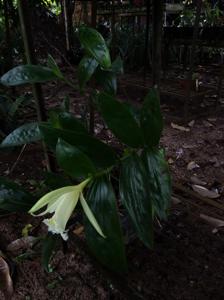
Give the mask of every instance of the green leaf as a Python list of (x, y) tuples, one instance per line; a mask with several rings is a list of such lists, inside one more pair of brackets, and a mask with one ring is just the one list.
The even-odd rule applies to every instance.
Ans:
[(59, 121), (59, 114), (60, 112), (56, 110), (54, 110), (50, 111), (48, 117), (48, 121), (51, 125), (52, 127), (57, 128), (61, 128), (61, 125)]
[(69, 112), (70, 110), (70, 98), (68, 96), (64, 96), (66, 97), (62, 100), (64, 101), (62, 102), (60, 107), (61, 111), (65, 112)]
[(65, 186), (69, 186), (73, 184), (72, 183), (70, 179), (66, 178), (58, 173), (46, 172), (42, 175), (44, 175), (44, 184), (49, 188), (52, 190), (54, 190)]
[(108, 126), (112, 131), (121, 141), (129, 146), (134, 147), (139, 147), (143, 144), (142, 135), (141, 131), (136, 121), (133, 117), (129, 109), (125, 105), (106, 93), (100, 93), (98, 100), (98, 104), (103, 117)]
[(56, 153), (57, 161), (60, 167), (68, 174), (74, 178), (78, 178), (82, 177), (87, 178), (90, 174), (94, 174), (96, 172), (95, 168), (93, 164), (86, 154), (85, 154), (76, 147), (69, 144), (60, 139), (59, 138), (56, 148)]
[(125, 159), (122, 163), (122, 169), (120, 179), (120, 192), (121, 200), (127, 210), (131, 220), (139, 237), (142, 241), (147, 247), (152, 247), (153, 243), (153, 228), (152, 205), (152, 201), (150, 196), (150, 192), (148, 184), (146, 171), (143, 164), (141, 160), (137, 155), (138, 154), (133, 154)]
[(123, 62), (120, 56), (118, 56), (112, 63), (111, 68), (114, 73), (118, 75), (121, 74), (123, 74), (124, 73)]
[(34, 197), (23, 189), (22, 187), (16, 184), (1, 177), (0, 178), (0, 209), (2, 209), (13, 212), (26, 212), (34, 205), (35, 201)]
[(81, 26), (79, 29), (79, 39), (86, 52), (94, 58), (95, 58), (98, 63), (103, 67), (108, 69), (111, 65), (111, 61), (109, 51), (104, 39), (103, 38), (101, 34), (94, 29), (85, 26)]
[(54, 111), (50, 111), (49, 116), (50, 122), (52, 126), (52, 127), (56, 128), (69, 130), (74, 131), (78, 133), (83, 133), (88, 134), (88, 132), (87, 130), (80, 120), (75, 117), (72, 113), (67, 112), (63, 112), (56, 110), (52, 110)]
[(19, 97), (14, 101), (10, 107), (10, 108), (8, 112), (9, 117), (12, 118), (15, 116), (20, 106), (27, 102), (27, 97), (25, 96), (21, 96)]
[(152, 199), (155, 212), (160, 218), (165, 219), (167, 215), (168, 209), (170, 205), (171, 195), (171, 179), (167, 162), (166, 162), (163, 150), (144, 150), (143, 155), (143, 160), (146, 168), (147, 174), (148, 183), (150, 188), (150, 194)]
[(88, 81), (89, 81), (96, 69), (98, 65), (98, 62), (93, 58), (85, 55), (79, 64), (78, 69), (78, 78), (79, 82), (80, 90), (84, 90), (83, 89)]
[(48, 64), (48, 66), (54, 73), (58, 78), (63, 79), (64, 77), (59, 68), (56, 62), (52, 56), (50, 55), (48, 55), (47, 66)]
[(116, 205), (116, 201), (113, 189), (109, 181), (106, 177), (98, 177), (93, 183), (90, 188), (89, 192), (87, 196), (87, 202), (94, 215), (98, 221), (99, 225), (106, 237), (106, 238), (101, 237), (92, 226), (86, 218), (85, 221), (85, 230), (87, 243), (91, 251), (100, 262), (108, 268), (118, 273), (123, 273), (127, 271), (125, 252), (120, 223), (118, 215), (118, 211)]
[(161, 135), (163, 128), (163, 118), (161, 113), (159, 97), (158, 91), (156, 89), (152, 89), (146, 97), (144, 101), (144, 102), (141, 113), (141, 125), (144, 137), (145, 142), (149, 147), (153, 147), (158, 146)]
[(133, 104), (128, 103), (124, 103), (124, 104), (129, 111), (132, 116), (135, 120), (140, 127), (140, 109), (138, 107), (131, 105)]
[(43, 66), (37, 65), (22, 65), (14, 68), (9, 71), (1, 77), (0, 83), (7, 86), (14, 86), (21, 85), (29, 83), (40, 83), (57, 79), (57, 77), (53, 71), (49, 68)]
[(87, 134), (79, 133), (69, 130), (56, 129), (42, 123), (40, 126), (41, 133), (42, 133), (47, 144), (54, 150), (59, 138), (72, 145), (77, 147), (80, 151), (87, 155), (94, 164), (96, 166), (99, 168), (106, 168), (111, 166), (115, 164), (116, 160), (116, 155), (112, 148), (102, 142)]
[(95, 78), (97, 83), (102, 87), (104, 91), (112, 95), (115, 95), (117, 91), (117, 81), (115, 73), (111, 71), (107, 71), (103, 70), (100, 68), (98, 68), (95, 73)]
[(56, 235), (49, 234), (43, 239), (42, 243), (42, 247), (41, 260), (42, 265), (47, 272), (51, 272), (52, 270), (50, 266), (50, 260), (52, 256), (54, 250), (56, 246), (58, 240), (58, 236)]
[(60, 126), (63, 129), (74, 131), (78, 133), (83, 133), (87, 134), (88, 132), (87, 130), (80, 120), (79, 120), (71, 113), (67, 112), (63, 112), (58, 114), (58, 118)]
[(19, 146), (37, 141), (41, 140), (42, 137), (41, 136), (39, 129), (38, 123), (30, 123), (23, 125), (16, 129), (5, 138), (2, 142), (0, 146), (1, 148), (6, 147), (10, 147)]

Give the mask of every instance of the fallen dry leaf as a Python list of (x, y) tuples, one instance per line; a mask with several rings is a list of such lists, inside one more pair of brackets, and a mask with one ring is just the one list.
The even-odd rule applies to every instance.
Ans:
[(208, 118), (208, 121), (212, 122), (216, 122), (217, 120), (217, 118)]
[(224, 222), (223, 220), (212, 217), (209, 216), (204, 214), (200, 214), (200, 218), (204, 220), (212, 226), (214, 227), (214, 228), (212, 232), (214, 233), (218, 232), (218, 228), (223, 227), (224, 227)]
[(0, 257), (0, 288), (2, 291), (4, 295), (6, 300), (10, 300), (12, 298), (13, 292), (13, 283), (10, 275), (10, 271), (8, 263), (5, 260), (1, 255)]
[(193, 190), (202, 196), (205, 197), (213, 199), (215, 199), (219, 197), (221, 196), (217, 193), (217, 192), (209, 190), (206, 188), (202, 186), (198, 185), (192, 185)]
[(193, 161), (192, 161), (190, 162), (189, 162), (187, 166), (187, 170), (193, 170), (197, 168), (200, 168), (200, 166)]
[(189, 127), (193, 127), (195, 123), (195, 120), (193, 120), (189, 122), (188, 125)]
[(196, 176), (195, 175), (190, 177), (191, 182), (197, 185), (202, 185), (203, 186), (207, 184), (205, 181), (203, 181)]
[(176, 159), (179, 159), (183, 156), (184, 152), (182, 148), (180, 148), (176, 150)]
[(173, 164), (174, 162), (175, 161), (171, 158), (169, 158), (168, 161), (169, 164)]
[(204, 126), (210, 128), (208, 127), (213, 127), (214, 125), (209, 122), (205, 120), (202, 121)]
[(181, 200), (178, 198), (174, 196), (172, 196), (171, 199), (173, 204), (176, 205), (181, 203)]
[(171, 127), (178, 130), (186, 132), (189, 132), (191, 130), (189, 128), (175, 124), (176, 123), (171, 123)]
[(33, 247), (38, 240), (36, 237), (30, 236), (26, 236), (28, 237), (23, 237), (19, 239), (15, 240), (8, 245), (6, 250), (9, 252), (13, 253), (18, 255), (20, 251), (23, 251)]
[(219, 166), (220, 168), (221, 164), (218, 159), (217, 157), (214, 157), (208, 161), (212, 162), (214, 165), (214, 167), (218, 168)]
[(198, 145), (187, 144), (183, 144), (182, 148), (183, 147), (185, 149), (190, 149), (198, 147), (196, 146)]
[(84, 226), (80, 226), (74, 230), (73, 229), (73, 233), (79, 236), (80, 235), (81, 235), (84, 230)]

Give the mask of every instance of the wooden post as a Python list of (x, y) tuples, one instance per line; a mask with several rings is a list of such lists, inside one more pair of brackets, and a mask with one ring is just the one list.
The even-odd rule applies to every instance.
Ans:
[(189, 68), (188, 77), (187, 78), (189, 83), (188, 86), (186, 93), (186, 96), (184, 106), (184, 115), (185, 123), (187, 120), (189, 111), (189, 102), (191, 98), (191, 93), (192, 85), (190, 84), (194, 70), (195, 65), (196, 49), (198, 36), (199, 30), (199, 26), (200, 18), (202, 7), (202, 0), (197, 0), (196, 3), (197, 3), (196, 12), (195, 22), (194, 27), (192, 43), (192, 46), (190, 58), (190, 64)]
[(4, 15), (5, 31), (5, 40), (8, 53), (7, 54), (5, 58), (6, 64), (6, 70), (3, 71), (7, 71), (11, 68), (13, 64), (12, 55), (12, 50), (10, 29), (9, 12), (9, 4), (7, 0), (3, 0)]
[(162, 55), (162, 37), (163, 21), (164, 1), (165, 0), (153, 0), (152, 15), (152, 20), (153, 24), (152, 29), (152, 59), (152, 82), (153, 86), (156, 86), (159, 90), (160, 84), (161, 75)]
[(91, 13), (91, 26), (94, 28), (96, 28), (97, 22), (97, 0), (92, 0)]
[(64, 18), (65, 31), (66, 45), (66, 49), (68, 53), (70, 50), (70, 43), (69, 32), (68, 17), (68, 2), (67, 0), (63, 0), (63, 4)]
[(83, 14), (83, 20), (85, 24), (88, 24), (89, 23), (88, 16), (88, 2), (86, 1), (81, 1)]
[(111, 24), (111, 32), (112, 36), (111, 47), (111, 53), (112, 59), (115, 59), (116, 52), (115, 54), (116, 39), (115, 24), (115, 2), (116, 1), (112, 0), (112, 7)]
[(147, 5), (146, 10), (147, 8), (146, 23), (145, 40), (144, 58), (144, 63), (143, 61), (144, 68), (144, 72), (143, 76), (145, 82), (146, 79), (147, 71), (147, 69), (149, 62), (148, 48), (149, 40), (149, 34), (150, 18), (150, 1), (147, 1)]
[[(94, 95), (90, 94), (89, 99), (89, 131), (92, 135), (94, 134), (95, 120), (95, 116), (94, 101), (93, 96)], [(97, 0), (92, 0), (91, 13), (91, 26), (94, 28), (96, 28), (97, 22)], [(92, 84), (92, 88), (93, 90), (95, 86), (95, 82), (93, 82)]]
[[(29, 14), (28, 0), (18, 0), (18, 8), (21, 27), (21, 31), (23, 39), (26, 57), (27, 63), (30, 64), (36, 64), (36, 59), (34, 53), (32, 36), (31, 31), (31, 25), (30, 21)], [(46, 121), (47, 117), (46, 115), (45, 104), (42, 92), (42, 89), (40, 84), (32, 84), (33, 93), (35, 100), (37, 114), (38, 122)], [(51, 170), (53, 166), (53, 162), (47, 151), (45, 144), (43, 144), (43, 149), (45, 157), (47, 168), (49, 172)]]

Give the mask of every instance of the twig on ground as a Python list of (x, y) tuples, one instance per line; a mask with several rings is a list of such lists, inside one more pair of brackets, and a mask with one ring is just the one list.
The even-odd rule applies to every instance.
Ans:
[(210, 199), (207, 198), (200, 195), (195, 192), (190, 190), (182, 185), (177, 183), (173, 183), (173, 188), (182, 192), (185, 194), (191, 196), (189, 197), (197, 198), (197, 199), (206, 203), (212, 206), (222, 210), (223, 212), (224, 210), (224, 205), (221, 204), (214, 200)]
[(12, 166), (11, 169), (8, 170), (7, 175), (12, 174), (12, 173), (18, 164), (24, 152), (27, 145), (26, 143), (25, 146), (24, 144), (16, 160)]

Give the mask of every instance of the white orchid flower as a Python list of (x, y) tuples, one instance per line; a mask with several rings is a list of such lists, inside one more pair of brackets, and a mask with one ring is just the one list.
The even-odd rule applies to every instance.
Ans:
[(44, 196), (30, 209), (29, 213), (33, 214), (38, 211), (43, 207), (47, 206), (46, 210), (35, 216), (40, 216), (44, 215), (48, 213), (54, 213), (52, 217), (43, 221), (48, 227), (48, 230), (54, 234), (60, 234), (63, 239), (66, 240), (68, 239), (68, 233), (67, 235), (66, 225), (74, 210), (78, 202), (79, 198), (84, 211), (92, 225), (101, 236), (105, 237), (101, 229), (89, 207), (83, 195), (83, 191), (87, 184), (89, 183), (90, 179), (87, 179), (78, 185), (74, 186), (69, 186), (58, 189), (48, 193)]

